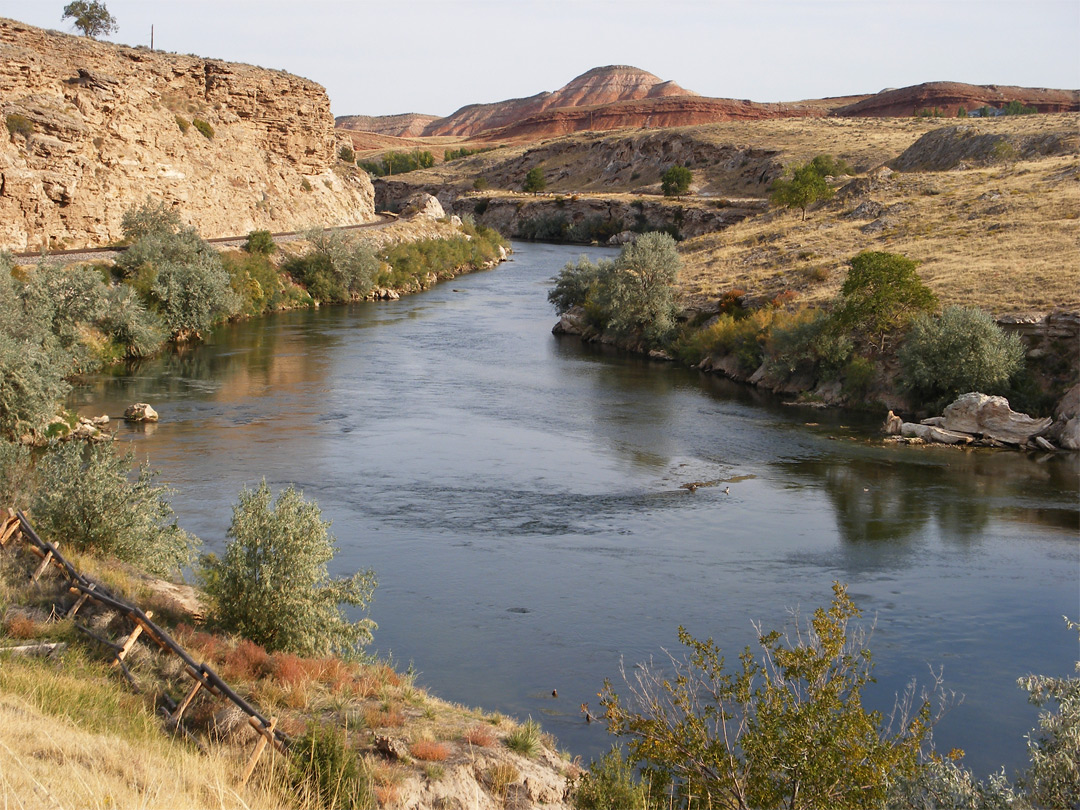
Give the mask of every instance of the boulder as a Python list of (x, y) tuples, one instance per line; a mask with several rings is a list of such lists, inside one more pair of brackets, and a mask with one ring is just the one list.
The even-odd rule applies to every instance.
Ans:
[(126, 407), (124, 414), (125, 421), (142, 422), (157, 422), (159, 417), (156, 411), (147, 403), (137, 403)]
[(883, 430), (886, 435), (894, 436), (902, 434), (902, 419), (894, 414), (894, 412), (890, 409), (883, 424)]
[(411, 217), (423, 217), (435, 220), (446, 218), (445, 210), (437, 198), (430, 194), (423, 192), (419, 192), (408, 199), (402, 210), (402, 216)]
[(901, 427), (901, 436), (907, 438), (916, 438), (928, 442), (947, 444), (969, 444), (973, 441), (973, 437), (965, 433), (952, 431), (929, 425), (904, 422)]
[(942, 426), (946, 430), (971, 434), (1013, 445), (1023, 446), (1034, 436), (1050, 426), (1052, 418), (1036, 419), (1026, 414), (1013, 412), (1005, 398), (973, 392), (964, 395), (944, 409)]
[(1055, 421), (1042, 435), (1050, 441), (1054, 442), (1062, 448), (1074, 451), (1080, 450), (1080, 384), (1076, 384), (1069, 390), (1055, 408)]

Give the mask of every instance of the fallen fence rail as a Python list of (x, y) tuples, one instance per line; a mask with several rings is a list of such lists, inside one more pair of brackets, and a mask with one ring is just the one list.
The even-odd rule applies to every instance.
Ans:
[(50, 566), (57, 568), (68, 581), (70, 591), (79, 594), (79, 598), (67, 612), (66, 617), (73, 617), (88, 599), (126, 616), (136, 627), (123, 642), (115, 643), (101, 637), (81, 625), (75, 625), (79, 630), (113, 651), (114, 661), (134, 688), (139, 689), (123, 660), (142, 632), (163, 650), (181, 658), (185, 665), (184, 672), (196, 682), (179, 706), (169, 698), (175, 709), (168, 715), (169, 725), (179, 727), (181, 715), (200, 688), (205, 688), (212, 694), (228, 700), (248, 716), (249, 723), (262, 738), (262, 744), (258, 745), (245, 772), (245, 783), (267, 742), (284, 753), (291, 742), (288, 736), (276, 728), (276, 718), (265, 718), (254, 706), (238, 694), (207, 664), (198, 662), (162, 628), (152, 620), (152, 612), (147, 612), (113, 593), (101, 583), (92, 582), (79, 572), (62, 554), (57, 546), (38, 535), (22, 511), (7, 510), (8, 518), (0, 522), (0, 549), (18, 537), (43, 561), (35, 573), (35, 578)]

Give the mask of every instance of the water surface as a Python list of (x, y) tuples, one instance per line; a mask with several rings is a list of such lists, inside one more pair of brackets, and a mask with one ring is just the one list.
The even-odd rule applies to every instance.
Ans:
[[(886, 709), (905, 684), (943, 666), (946, 685), (965, 695), (936, 731), (940, 748), (963, 747), (977, 773), (1023, 765), (1025, 733), (1037, 719), (1014, 680), (1027, 671), (1068, 675), (1079, 652), (1061, 617), (1080, 615), (1080, 560), (1077, 459), (1002, 452), (882, 447), (875, 434), (877, 419), (791, 407), (725, 380), (551, 336), (555, 318), (545, 298), (551, 277), (582, 249), (517, 243), (514, 262), (396, 301), (284, 314), (224, 327), (205, 345), (93, 380), (73, 396), (81, 412), (119, 414), (130, 401), (150, 401), (162, 416), (158, 426), (119, 428), (177, 490), (173, 503), (184, 527), (220, 549), (238, 491), (265, 478), (276, 490), (292, 482), (318, 501), (340, 545), (335, 572), (372, 566), (380, 579), (373, 610), (377, 650), (419, 670), (419, 681), (444, 698), (542, 722), (571, 753), (595, 757), (611, 744), (602, 727), (584, 724), (579, 711), (619, 669), (675, 649), (679, 624), (735, 654), (755, 638), (752, 621), (779, 628), (791, 609), (827, 605), (833, 580), (844, 582), (875, 628), (870, 645), (878, 668), (868, 702)], [(688, 493), (681, 483), (716, 483)]]

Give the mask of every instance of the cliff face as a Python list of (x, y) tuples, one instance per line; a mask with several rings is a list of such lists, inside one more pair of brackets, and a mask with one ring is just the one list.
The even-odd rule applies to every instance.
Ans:
[[(0, 131), (0, 247), (17, 250), (96, 245), (118, 240), (123, 213), (149, 196), (175, 205), (181, 217), (207, 237), (243, 234), (253, 229), (290, 230), (313, 223), (353, 224), (373, 217), (373, 191), (365, 174), (333, 171), (338, 146), (328, 99), (322, 86), (288, 74), (240, 64), (129, 48), (35, 28), (0, 18), (0, 113), (6, 118), (8, 132)], [(198, 119), (209, 124), (204, 134), (194, 122)]]

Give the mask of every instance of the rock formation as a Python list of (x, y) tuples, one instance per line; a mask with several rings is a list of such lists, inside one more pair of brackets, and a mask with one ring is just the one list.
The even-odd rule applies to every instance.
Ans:
[(359, 223), (373, 217), (373, 192), (364, 172), (334, 172), (339, 139), (323, 87), (286, 73), (251, 66), (114, 45), (0, 19), (0, 108), (9, 130), (0, 137), (0, 247), (17, 250), (98, 245), (120, 239), (123, 212), (150, 196), (175, 205), (182, 219), (208, 237), (244, 234), (253, 229), (291, 230), (316, 222), (330, 225)]
[(439, 116), (414, 113), (395, 114), (397, 115), (376, 116), (354, 115), (338, 116), (335, 120), (335, 126), (341, 129), (361, 131), (396, 137), (418, 137), (423, 135), (426, 127), (433, 122), (440, 120)]
[(422, 133), (426, 136), (442, 136), (447, 135), (470, 136), (509, 125), (546, 110), (604, 105), (630, 100), (670, 97), (693, 97), (697, 95), (671, 82), (666, 82), (646, 71), (626, 65), (615, 65), (595, 68), (577, 77), (555, 92), (543, 92), (527, 98), (512, 99), (495, 103), (466, 105), (446, 118), (437, 120), (428, 125)]
[[(1006, 398), (974, 392), (964, 394), (946, 408), (941, 416), (925, 419), (920, 423), (903, 422), (899, 434), (905, 438), (944, 444), (979, 444), (993, 446), (1009, 445), (1015, 447), (1048, 450), (1057, 449), (1048, 436), (1067, 449), (1080, 449), (1080, 386), (1074, 386), (1057, 407), (1057, 421), (1049, 417), (1038, 419), (1012, 410)], [(886, 433), (892, 433), (895, 418), (891, 410), (885, 425)]]
[(591, 69), (556, 91), (497, 102), (466, 105), (444, 119), (412, 113), (390, 116), (343, 116), (338, 118), (338, 127), (400, 137), (457, 136), (497, 142), (532, 140), (588, 130), (687, 126), (734, 120), (752, 120), (766, 118), (839, 116), (844, 117), (909, 117), (925, 110), (953, 118), (961, 107), (971, 112), (987, 105), (997, 110), (1014, 101), (1044, 113), (1080, 110), (1080, 91), (991, 85), (979, 86), (953, 82), (933, 82), (871, 94), (780, 103), (757, 103), (747, 100), (704, 97), (640, 69), (622, 64)]
[(1076, 111), (1080, 109), (1080, 91), (993, 85), (980, 86), (954, 82), (929, 82), (914, 86), (885, 90), (851, 104), (834, 109), (834, 115), (875, 117), (912, 116), (924, 111), (929, 112), (939, 110), (944, 117), (955, 117), (960, 106), (970, 113), (984, 106), (1000, 109), (1013, 100), (1027, 106), (1034, 106), (1040, 113)]

